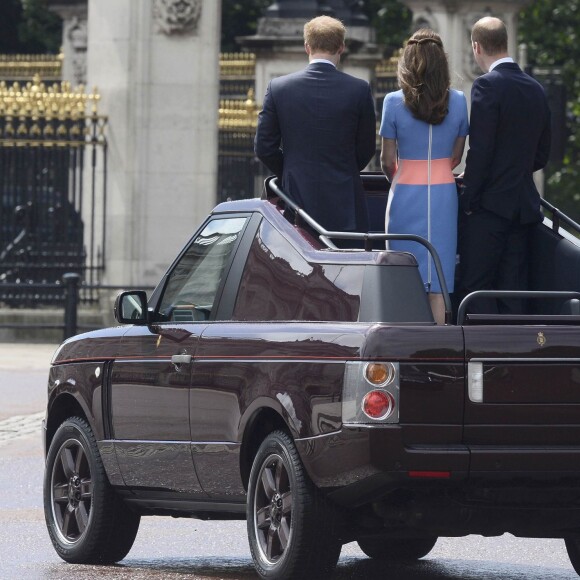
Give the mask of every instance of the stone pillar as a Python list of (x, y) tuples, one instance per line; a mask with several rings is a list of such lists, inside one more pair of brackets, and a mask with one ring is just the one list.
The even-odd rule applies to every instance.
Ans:
[(471, 48), (471, 28), (476, 21), (485, 16), (494, 16), (502, 19), (506, 24), (508, 31), (508, 49), (510, 56), (517, 60), (518, 56), (517, 42), (517, 13), (532, 0), (460, 0), (402, 0), (404, 4), (408, 6), (413, 13), (412, 31), (424, 27), (429, 27), (441, 35), (449, 60), (452, 84), (454, 88), (464, 91), (469, 101), (471, 87), (473, 80), (482, 73), (474, 60)]
[[(470, 107), (471, 87), (474, 79), (482, 74), (474, 59), (471, 47), (471, 28), (476, 21), (485, 16), (494, 16), (500, 18), (505, 22), (508, 32), (508, 53), (517, 61), (519, 54), (517, 43), (517, 13), (532, 0), (458, 0), (401, 0), (413, 13), (412, 31), (425, 27), (431, 28), (441, 36), (449, 59), (452, 87), (464, 92)], [(462, 172), (464, 167), (463, 162), (455, 171)]]
[(102, 98), (98, 108), (110, 118), (107, 132), (109, 144), (106, 261), (106, 282), (111, 284), (148, 285), (157, 283), (173, 258), (215, 204), (217, 169), (217, 121), (219, 94), (219, 50), (221, 3), (214, 0), (89, 0), (89, 17), (88, 84), (97, 87)]
[(70, 82), (73, 87), (82, 84), (86, 84), (88, 38), (87, 37), (87, 0), (47, 0), (48, 7), (63, 19), (62, 51), (64, 56), (62, 72), (62, 80)]

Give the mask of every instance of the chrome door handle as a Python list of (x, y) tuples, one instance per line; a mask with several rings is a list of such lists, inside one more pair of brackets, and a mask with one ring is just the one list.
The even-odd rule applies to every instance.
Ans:
[(174, 366), (176, 371), (179, 371), (181, 365), (186, 364), (191, 364), (192, 358), (192, 356), (188, 354), (178, 354), (171, 357), (171, 361)]

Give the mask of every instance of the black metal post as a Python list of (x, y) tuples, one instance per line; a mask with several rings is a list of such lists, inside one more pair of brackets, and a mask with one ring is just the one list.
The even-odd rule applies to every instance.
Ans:
[(77, 273), (67, 273), (63, 275), (62, 279), (65, 286), (65, 300), (64, 323), (64, 340), (65, 340), (77, 334), (77, 316), (79, 292), (80, 275)]

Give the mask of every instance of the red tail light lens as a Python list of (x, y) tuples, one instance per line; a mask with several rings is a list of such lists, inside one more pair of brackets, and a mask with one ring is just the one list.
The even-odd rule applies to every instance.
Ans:
[(383, 420), (390, 416), (394, 410), (395, 402), (391, 394), (382, 390), (373, 390), (366, 394), (362, 401), (362, 410), (369, 418), (377, 420)]

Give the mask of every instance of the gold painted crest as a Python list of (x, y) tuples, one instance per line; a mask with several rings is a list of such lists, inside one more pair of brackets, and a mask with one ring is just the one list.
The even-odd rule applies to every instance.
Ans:
[(546, 339), (543, 333), (544, 332), (538, 332), (537, 341), (540, 347), (544, 346), (546, 342)]

